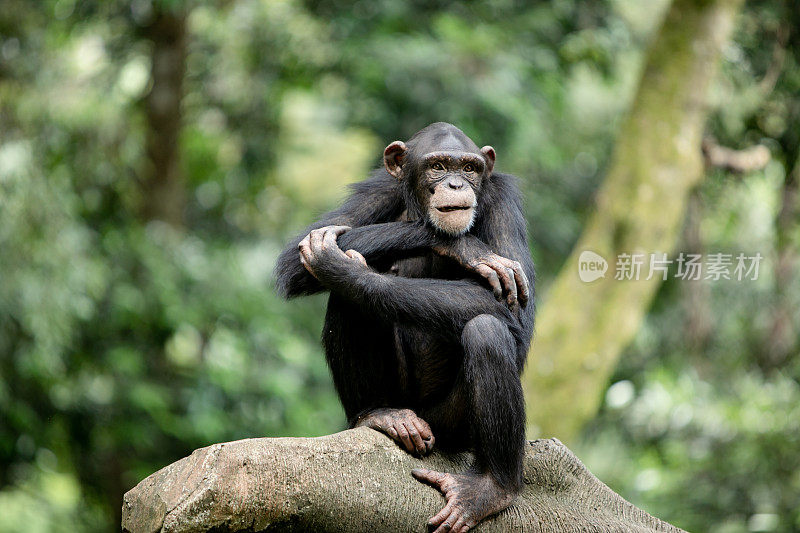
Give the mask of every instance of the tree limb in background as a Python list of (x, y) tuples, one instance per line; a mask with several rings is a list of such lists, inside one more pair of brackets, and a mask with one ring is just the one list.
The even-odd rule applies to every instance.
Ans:
[(727, 171), (741, 174), (763, 169), (769, 163), (771, 156), (769, 149), (763, 145), (757, 145), (741, 150), (736, 150), (719, 145), (715, 139), (709, 136), (703, 139), (702, 146), (702, 151), (706, 165), (710, 167), (720, 168)]
[(180, 148), (179, 139), (182, 122), (181, 106), (187, 49), (186, 13), (180, 8), (169, 8), (155, 2), (153, 18), (144, 31), (145, 37), (152, 42), (151, 65), (152, 87), (144, 102), (147, 122), (146, 145), (147, 163), (143, 183), (142, 214), (147, 219), (158, 219), (177, 227), (182, 226), (185, 201), (184, 184), (180, 160)]
[[(443, 471), (463, 471), (470, 463), (469, 454), (438, 454), (422, 460), (405, 453), (391, 439), (365, 427), (318, 438), (249, 439), (205, 447), (149, 476), (124, 496), (122, 530), (129, 533), (221, 531), (304, 531), (352, 533), (367, 531), (426, 531), (425, 522), (439, 510), (445, 501), (439, 492), (412, 479), (410, 469), (422, 466)], [(478, 529), (485, 532), (529, 531), (538, 532), (592, 531), (615, 532), (677, 532), (681, 531), (631, 505), (598, 480), (565, 446), (556, 440), (531, 441), (525, 459), (525, 486), (519, 499), (508, 510), (483, 522)]]
[[(597, 205), (573, 251), (549, 291), (539, 317), (528, 369), (524, 378), (529, 426), (531, 433), (556, 436), (569, 443), (585, 423), (595, 415), (604, 390), (621, 352), (634, 336), (662, 279), (658, 275), (647, 281), (614, 281), (615, 260), (619, 253), (671, 252), (678, 238), (689, 194), (704, 174), (700, 146), (708, 109), (706, 95), (743, 0), (674, 0), (649, 51), (639, 88), (629, 115), (621, 128), (607, 177), (598, 192)], [(585, 249), (601, 254), (610, 264), (605, 277), (586, 284), (578, 278), (578, 258)]]

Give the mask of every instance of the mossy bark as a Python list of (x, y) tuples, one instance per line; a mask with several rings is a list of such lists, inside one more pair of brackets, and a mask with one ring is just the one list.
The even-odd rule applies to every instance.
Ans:
[[(538, 321), (529, 365), (524, 378), (530, 434), (551, 435), (570, 443), (585, 422), (595, 416), (608, 380), (624, 347), (628, 344), (636, 332), (662, 279), (659, 275), (645, 281), (646, 272), (639, 281), (615, 281), (614, 272), (618, 253), (671, 252), (679, 235), (689, 195), (703, 175), (701, 140), (708, 110), (706, 95), (743, 0), (675, 0), (650, 48), (639, 88), (629, 115), (622, 126), (607, 176), (597, 195), (597, 205), (573, 251), (546, 296)], [(584, 284), (578, 276), (578, 257), (586, 249), (605, 257), (610, 267), (604, 278)]]
[[(438, 454), (422, 460), (409, 455), (384, 435), (364, 427), (318, 438), (250, 439), (205, 447), (149, 476), (125, 495), (122, 521), (123, 533), (277, 531), (357, 533), (367, 531), (426, 531), (426, 521), (444, 505), (444, 498), (433, 488), (413, 480), (410, 470), (421, 466), (446, 471), (464, 471), (472, 460), (468, 454)], [(525, 456), (523, 493), (510, 508), (482, 523), (477, 529), (486, 532), (528, 531), (533, 532), (677, 532), (681, 531), (631, 505), (598, 480), (564, 445), (554, 439), (529, 442)]]

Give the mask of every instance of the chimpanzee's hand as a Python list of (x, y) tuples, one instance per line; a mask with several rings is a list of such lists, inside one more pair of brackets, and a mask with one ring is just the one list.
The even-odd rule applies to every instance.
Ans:
[(333, 266), (343, 260), (349, 261), (353, 260), (366, 266), (366, 261), (360, 253), (354, 250), (342, 251), (336, 242), (336, 238), (351, 228), (347, 226), (326, 226), (310, 232), (298, 245), (301, 262), (311, 275), (319, 279), (319, 274), (323, 274), (326, 269)]
[(523, 307), (527, 305), (529, 297), (529, 288), (528, 281), (521, 264), (517, 261), (511, 260), (493, 253), (477, 258), (467, 263), (466, 267), (476, 272), (488, 281), (497, 299), (501, 300), (505, 288), (507, 305), (514, 310), (518, 301)]
[(487, 280), (496, 298), (501, 301), (505, 292), (507, 305), (513, 310), (519, 304), (526, 306), (529, 298), (529, 283), (521, 264), (517, 261), (511, 260), (492, 252), (485, 243), (470, 235), (466, 235), (456, 240), (438, 243), (434, 248), (437, 253), (455, 260), (465, 268), (476, 273)]

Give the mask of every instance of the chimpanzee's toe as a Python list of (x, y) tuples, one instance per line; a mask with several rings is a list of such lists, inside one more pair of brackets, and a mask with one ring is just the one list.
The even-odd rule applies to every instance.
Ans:
[(432, 451), (435, 441), (433, 434), (428, 423), (418, 416), (411, 409), (399, 409), (383, 408), (372, 411), (361, 417), (356, 426), (367, 426), (387, 434), (410, 453), (416, 453), (420, 455), (426, 455)]
[(445, 497), (446, 505), (428, 521), (428, 527), (434, 529), (434, 533), (461, 532), (468, 531), (486, 517), (501, 511), (509, 506), (516, 496), (516, 492), (506, 490), (499, 486), (489, 474), (454, 474), (439, 472), (427, 469), (414, 469), (411, 473), (418, 480), (437, 488)]

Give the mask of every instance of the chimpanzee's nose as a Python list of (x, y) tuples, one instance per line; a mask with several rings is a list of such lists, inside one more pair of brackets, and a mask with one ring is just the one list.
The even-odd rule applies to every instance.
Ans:
[(463, 188), (464, 187), (464, 183), (462, 180), (458, 179), (452, 179), (448, 180), (448, 187), (454, 190), (459, 190)]

